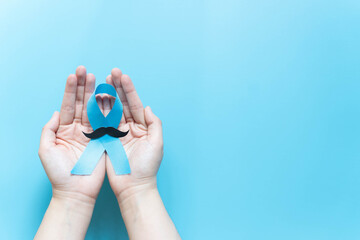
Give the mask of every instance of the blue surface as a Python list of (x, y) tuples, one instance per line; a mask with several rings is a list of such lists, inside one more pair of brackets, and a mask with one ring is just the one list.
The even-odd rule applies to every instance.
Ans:
[[(97, 82), (103, 82), (113, 67), (118, 67), (131, 76), (145, 105), (149, 105), (164, 123), (165, 156), (158, 175), (160, 191), (166, 206), (183, 239), (309, 240), (347, 240), (360, 239), (360, 107), (360, 28), (360, 1), (352, 1), (227, 1), (159, 0), (118, 2), (90, 1), (64, 1), (60, 4), (53, 1), (2, 1), (0, 5), (0, 60), (1, 102), (0, 135), (1, 157), (0, 180), (0, 239), (30, 239), (34, 236), (51, 197), (51, 186), (37, 156), (38, 142), (42, 126), (49, 120), (54, 110), (60, 108), (66, 78), (80, 63), (97, 76)], [(86, 239), (126, 239), (126, 232), (113, 194), (106, 180), (99, 197)]]

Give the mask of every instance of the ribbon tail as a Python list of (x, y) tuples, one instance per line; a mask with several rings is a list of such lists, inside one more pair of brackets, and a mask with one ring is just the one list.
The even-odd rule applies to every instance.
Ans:
[(102, 142), (109, 157), (116, 174), (117, 175), (131, 174), (131, 171), (128, 159), (124, 148), (119, 139), (107, 136), (102, 140)]
[(75, 165), (71, 172), (71, 174), (76, 175), (91, 175), (91, 174), (95, 168), (105, 150), (101, 142), (97, 140), (91, 140), (88, 144), (84, 151)]

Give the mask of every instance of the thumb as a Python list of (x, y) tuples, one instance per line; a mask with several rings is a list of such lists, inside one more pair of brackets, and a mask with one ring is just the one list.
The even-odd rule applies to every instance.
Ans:
[(60, 114), (56, 111), (55, 111), (48, 123), (44, 126), (42, 132), (40, 142), (40, 147), (39, 152), (48, 148), (55, 146), (56, 136), (56, 131), (58, 130), (60, 122), (59, 115)]
[(148, 127), (148, 138), (151, 144), (152, 144), (155, 146), (157, 146), (162, 147), (163, 145), (162, 126), (162, 123), (160, 119), (154, 114), (149, 106), (148, 105), (145, 109), (145, 120)]

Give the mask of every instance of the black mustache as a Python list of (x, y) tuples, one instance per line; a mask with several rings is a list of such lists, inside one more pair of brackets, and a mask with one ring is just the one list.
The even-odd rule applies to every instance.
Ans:
[(83, 134), (87, 137), (91, 139), (96, 139), (101, 137), (107, 134), (113, 137), (118, 138), (126, 136), (128, 134), (129, 130), (126, 132), (119, 131), (118, 129), (111, 127), (101, 127), (95, 130), (95, 131), (91, 133), (87, 133), (83, 132)]

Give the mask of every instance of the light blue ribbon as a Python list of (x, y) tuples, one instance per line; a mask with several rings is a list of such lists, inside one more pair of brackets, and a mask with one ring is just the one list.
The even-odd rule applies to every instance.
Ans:
[[(71, 173), (75, 175), (91, 175), (103, 153), (105, 150), (110, 159), (113, 167), (117, 175), (128, 174), (131, 172), (126, 153), (119, 139), (106, 134), (106, 135), (96, 139), (91, 139), (80, 158), (72, 170)], [(101, 127), (112, 127), (117, 129), (120, 123), (123, 111), (123, 108), (116, 91), (112, 85), (108, 84), (100, 84), (91, 96), (88, 102), (87, 109), (88, 118), (91, 126), (95, 130)], [(105, 117), (99, 108), (96, 99), (96, 94), (102, 94), (105, 93), (115, 97), (115, 101), (113, 107), (107, 116)]]

